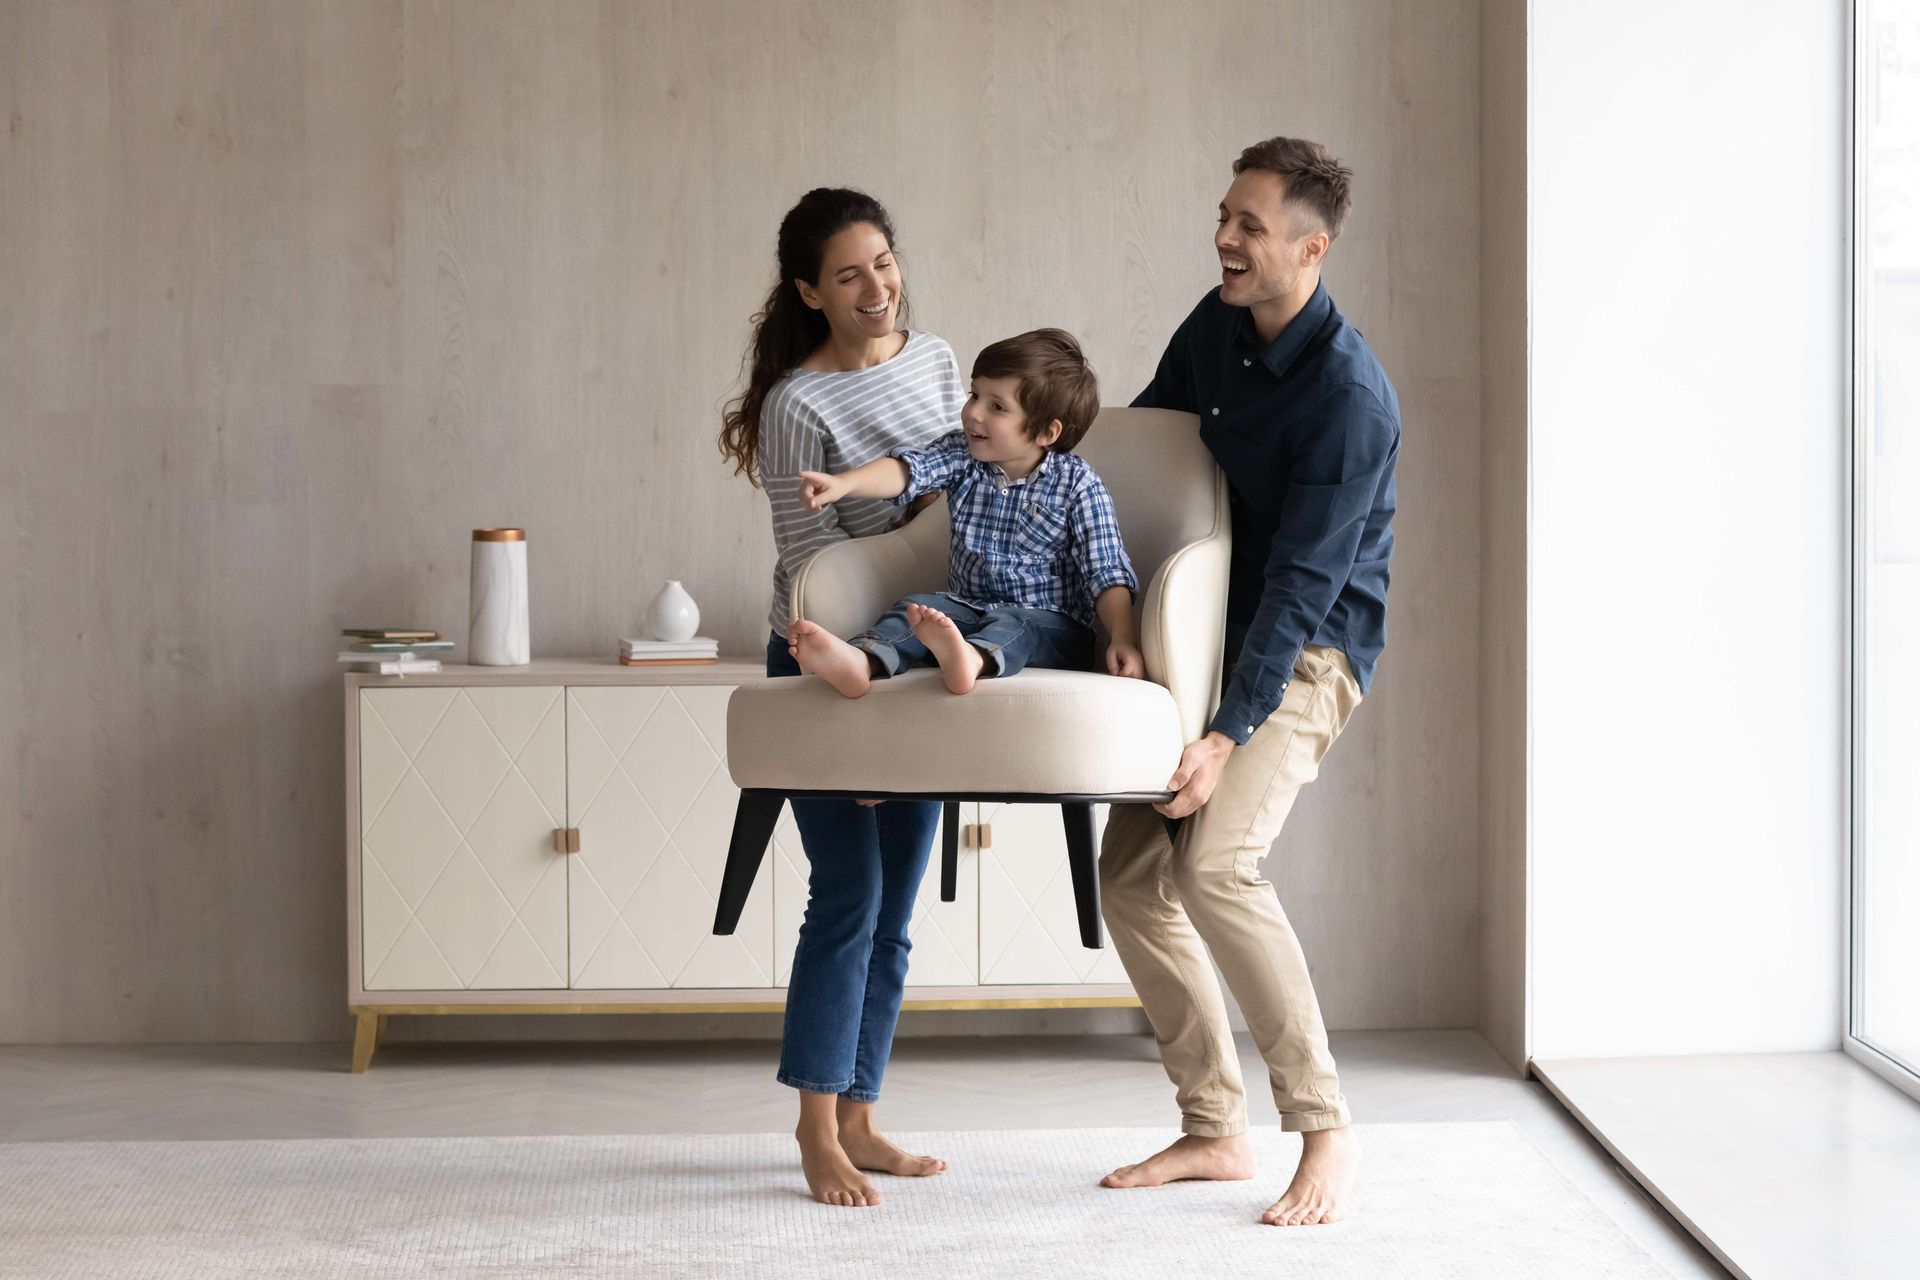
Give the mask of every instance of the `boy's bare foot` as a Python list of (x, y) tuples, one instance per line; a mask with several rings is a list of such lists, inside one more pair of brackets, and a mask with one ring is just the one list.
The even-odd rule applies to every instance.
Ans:
[(907, 609), (907, 617), (914, 634), (938, 661), (946, 688), (954, 694), (964, 694), (972, 690), (984, 665), (984, 655), (962, 636), (951, 618), (938, 610), (912, 603)]
[(1180, 1180), (1246, 1180), (1255, 1176), (1256, 1164), (1251, 1142), (1244, 1133), (1228, 1137), (1210, 1137), (1184, 1135), (1169, 1146), (1144, 1161), (1116, 1169), (1102, 1180), (1101, 1185), (1110, 1188), (1153, 1187)]
[(823, 1204), (841, 1207), (873, 1207), (880, 1203), (881, 1197), (872, 1184), (853, 1164), (832, 1131), (803, 1124), (795, 1133), (801, 1149), (803, 1173), (814, 1199)]
[(1261, 1215), (1263, 1224), (1283, 1226), (1320, 1224), (1338, 1222), (1345, 1216), (1360, 1155), (1358, 1143), (1350, 1127), (1303, 1132), (1303, 1152), (1294, 1177), (1284, 1196)]
[(867, 654), (810, 621), (793, 620), (788, 635), (790, 650), (803, 672), (820, 676), (846, 698), (859, 698), (869, 691), (872, 676)]

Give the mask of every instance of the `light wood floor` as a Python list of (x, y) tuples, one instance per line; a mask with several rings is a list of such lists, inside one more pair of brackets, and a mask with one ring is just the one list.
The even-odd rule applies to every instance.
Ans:
[[(399, 1043), (382, 1047), (367, 1075), (349, 1075), (347, 1045), (0, 1047), (0, 1141), (43, 1141), (783, 1131), (794, 1123), (794, 1098), (772, 1080), (777, 1046), (758, 1041), (683, 1043)], [(1356, 1118), (1362, 1123), (1510, 1119), (1573, 1181), (1677, 1276), (1723, 1276), (1725, 1272), (1605, 1154), (1538, 1082), (1520, 1080), (1475, 1031), (1336, 1033), (1332, 1043)], [(902, 1039), (897, 1044), (880, 1116), (894, 1130), (1165, 1125), (1173, 1135), (1171, 1092), (1148, 1037), (1138, 1035)], [(1240, 1053), (1257, 1124), (1274, 1120), (1257, 1054), (1243, 1037)]]

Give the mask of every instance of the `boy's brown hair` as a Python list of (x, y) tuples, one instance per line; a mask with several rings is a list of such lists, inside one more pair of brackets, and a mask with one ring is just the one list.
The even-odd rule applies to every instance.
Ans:
[(1331, 241), (1336, 239), (1352, 206), (1352, 171), (1338, 161), (1322, 144), (1303, 139), (1278, 136), (1247, 146), (1232, 166), (1235, 176), (1250, 169), (1274, 173), (1284, 181), (1284, 204), (1301, 207), (1316, 219)]
[(1029, 438), (1036, 437), (1057, 419), (1062, 425), (1060, 436), (1048, 447), (1050, 452), (1070, 452), (1085, 435), (1100, 409), (1097, 379), (1072, 335), (1058, 328), (1043, 328), (998, 341), (981, 350), (974, 363), (971, 377), (1012, 378), (1017, 381), (1020, 408), (1025, 415)]

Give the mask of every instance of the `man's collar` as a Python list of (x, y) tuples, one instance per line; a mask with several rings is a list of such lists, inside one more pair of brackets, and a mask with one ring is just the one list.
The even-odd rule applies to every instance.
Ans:
[[(1276, 377), (1282, 377), (1333, 313), (1333, 305), (1323, 283), (1316, 284), (1316, 289), (1301, 311), (1290, 320), (1259, 357)], [(1258, 350), (1261, 343), (1250, 309), (1242, 309), (1239, 320), (1238, 337), (1244, 344)]]

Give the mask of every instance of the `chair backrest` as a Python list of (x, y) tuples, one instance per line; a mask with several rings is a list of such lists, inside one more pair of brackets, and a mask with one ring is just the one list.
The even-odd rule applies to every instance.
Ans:
[(1181, 547), (1226, 529), (1230, 519), (1216, 463), (1200, 438), (1196, 415), (1165, 410), (1103, 407), (1088, 434), (1076, 450), (1098, 472), (1112, 494), (1124, 542), (1144, 591), (1159, 566)]

